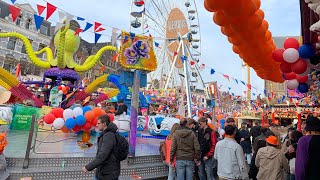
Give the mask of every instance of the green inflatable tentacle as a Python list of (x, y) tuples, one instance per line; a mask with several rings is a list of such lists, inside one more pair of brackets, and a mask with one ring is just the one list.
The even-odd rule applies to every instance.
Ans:
[(70, 24), (67, 24), (62, 32), (61, 31), (59, 42), (59, 48), (57, 54), (57, 67), (60, 68), (65, 68), (66, 66), (66, 62), (64, 60), (64, 56), (65, 44), (65, 40), (66, 32), (68, 31)]
[(92, 57), (91, 56), (87, 58), (83, 65), (79, 65), (75, 67), (75, 71), (86, 71), (90, 69), (99, 61), (102, 56), (102, 54), (106, 51), (116, 51), (116, 47), (112, 46), (106, 46), (102, 48), (97, 52), (97, 54)]
[(34, 64), (40, 67), (47, 69), (51, 67), (49, 62), (43, 61), (37, 57), (33, 49), (31, 44), (27, 38), (21, 34), (13, 32), (9, 33), (0, 33), (0, 38), (14, 37), (17, 38), (21, 40), (25, 46), (26, 50), (26, 52), (28, 56), (32, 62)]
[(50, 64), (53, 59), (53, 54), (51, 49), (47, 47), (46, 47), (40, 50), (35, 52), (36, 55), (43, 54), (41, 53), (46, 53), (47, 57), (47, 60)]

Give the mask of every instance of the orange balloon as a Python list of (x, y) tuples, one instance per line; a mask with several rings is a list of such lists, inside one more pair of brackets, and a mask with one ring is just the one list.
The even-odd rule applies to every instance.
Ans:
[(209, 6), (208, 3), (209, 0), (205, 0), (204, 2), (204, 6), (207, 11), (212, 12), (216, 12), (217, 10), (218, 9), (214, 9)]
[(259, 0), (252, 0), (255, 4), (257, 9), (260, 9), (261, 3), (261, 1)]
[(232, 0), (224, 0), (222, 1), (224, 4), (224, 9), (226, 16), (231, 17), (237, 17), (241, 16), (242, 10), (242, 6), (241, 1), (237, 0), (238, 1)]
[(221, 10), (218, 11), (213, 14), (213, 19), (214, 23), (215, 23), (220, 26), (226, 26), (228, 24), (227, 19), (223, 11)]
[(233, 51), (237, 54), (240, 54), (241, 53), (237, 46), (233, 45), (232, 47)]
[(251, 0), (241, 0), (242, 6), (242, 12), (241, 16), (243, 17), (247, 17), (253, 15), (257, 10), (256, 4)]
[(258, 9), (256, 13), (263, 19), (264, 19), (265, 15), (263, 10), (259, 9)]
[(84, 116), (85, 116), (86, 120), (86, 121), (91, 122), (95, 117), (95, 113), (92, 111), (87, 111)]
[(263, 20), (262, 24), (267, 30), (269, 27), (269, 25), (267, 21), (265, 20)]
[(103, 113), (101, 108), (97, 107), (93, 108), (92, 112), (94, 113), (96, 117), (98, 117), (102, 115)]
[(90, 136), (91, 136), (89, 132), (84, 132), (82, 136), (82, 141), (85, 142), (89, 142), (90, 138)]
[(236, 46), (242, 45), (241, 44), (241, 40), (237, 39), (239, 38), (233, 37), (235, 38), (228, 37), (228, 41), (232, 44)]
[(221, 27), (222, 30), (226, 36), (230, 37), (234, 37), (236, 34), (230, 26), (225, 26), (227, 27)]
[(267, 39), (267, 41), (271, 40), (272, 38), (272, 33), (268, 30), (265, 35)]
[(217, 11), (223, 8), (224, 6), (224, 2), (220, 0), (206, 0), (206, 6), (211, 10)]
[(262, 22), (262, 18), (256, 13), (251, 16), (249, 16), (248, 21), (248, 25), (251, 27), (249, 28), (257, 29), (261, 26)]
[(71, 131), (69, 129), (64, 126), (60, 129), (60, 130), (65, 133), (69, 133)]

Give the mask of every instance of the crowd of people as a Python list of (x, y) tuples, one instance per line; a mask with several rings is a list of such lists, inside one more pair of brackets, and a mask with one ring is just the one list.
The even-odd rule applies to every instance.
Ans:
[[(165, 149), (160, 149), (167, 152), (160, 152), (164, 155), (165, 162), (169, 167), (168, 180), (190, 180), (194, 179), (201, 180), (238, 180), (242, 179), (263, 180), (315, 180), (320, 178), (320, 172), (317, 163), (320, 162), (320, 120), (316, 117), (309, 115), (301, 132), (293, 127), (289, 127), (286, 136), (282, 138), (278, 125), (260, 125), (258, 120), (254, 126), (248, 129), (246, 123), (242, 123), (240, 129), (238, 129), (233, 118), (227, 118), (222, 137), (220, 132), (221, 128), (217, 126), (213, 119), (211, 122), (209, 117), (202, 117), (196, 120), (189, 118), (180, 120), (180, 124), (174, 124), (170, 134), (165, 141)], [(213, 126), (208, 124), (209, 121)]]

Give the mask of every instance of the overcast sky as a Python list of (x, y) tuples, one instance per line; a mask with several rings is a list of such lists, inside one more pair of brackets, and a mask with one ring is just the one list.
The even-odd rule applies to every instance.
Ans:
[[(222, 90), (228, 90), (229, 86), (232, 89), (229, 91), (241, 96), (246, 89), (244, 85), (238, 84), (234, 81), (228, 81), (218, 73), (210, 76), (210, 68), (214, 68), (216, 72), (220, 72), (244, 81), (247, 82), (246, 69), (242, 68), (243, 61), (232, 51), (232, 46), (221, 32), (219, 26), (212, 21), (212, 13), (207, 12), (203, 6), (203, 0), (196, 0), (199, 14), (202, 38), (202, 50), (201, 48), (202, 55), (200, 61), (210, 67), (201, 72), (205, 82), (218, 80), (218, 84), (222, 85)], [(47, 1), (73, 15), (79, 16), (91, 21), (96, 21), (102, 23), (107, 29), (99, 42), (104, 41), (110, 41), (111, 27), (114, 27), (125, 30), (129, 30), (130, 12), (130, 0), (103, 0), (67, 0), (63, 1), (59, 0), (49, 0)], [(274, 36), (300, 36), (300, 16), (299, 1), (289, 0), (282, 1), (276, 0), (261, 0), (261, 7), (265, 14), (265, 19), (268, 21), (270, 30)], [(253, 92), (257, 94), (263, 92), (264, 82), (257, 76), (252, 69), (251, 84), (259, 89), (256, 93), (254, 88)], [(36, 3), (43, 5), (47, 4), (42, 0), (17, 0), (16, 3), (29, 3), (34, 7), (36, 7)], [(85, 40), (92, 42), (94, 41), (94, 34), (91, 32), (86, 32), (81, 35)], [(58, 13), (55, 13), (52, 18), (49, 19), (53, 25), (57, 22)], [(5, 0), (5, 2), (12, 3), (8, 0)]]

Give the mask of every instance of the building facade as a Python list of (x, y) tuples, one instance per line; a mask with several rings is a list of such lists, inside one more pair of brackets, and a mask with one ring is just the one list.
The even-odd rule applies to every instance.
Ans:
[[(26, 36), (31, 43), (34, 51), (37, 51), (49, 46), (52, 49), (55, 57), (55, 50), (53, 42), (54, 31), (55, 27), (48, 21), (44, 20), (39, 30), (36, 30), (34, 19), (34, 14), (38, 14), (37, 13), (30, 4), (14, 4), (21, 9), (21, 13), (13, 23), (9, 8), (7, 3), (0, 1), (0, 32), (17, 32)], [(43, 69), (32, 64), (26, 53), (25, 47), (21, 40), (14, 38), (0, 38), (0, 66), (12, 73), (19, 62), (21, 69), (21, 77), (22, 81), (31, 80), (41, 81), (43, 78), (44, 69)], [(100, 60), (105, 66), (104, 71), (98, 64), (88, 71), (82, 74), (81, 73), (81, 78), (88, 78), (91, 82), (98, 77), (106, 73), (118, 74), (119, 63), (112, 60), (116, 52), (105, 52)], [(104, 46), (112, 44), (110, 42), (104, 43), (90, 43), (82, 39), (81, 41), (79, 49), (74, 56), (75, 61), (80, 64), (84, 63), (88, 56), (96, 54), (96, 52)], [(75, 30), (81, 26), (75, 21), (72, 19), (70, 29)], [(37, 55), (40, 59), (45, 60), (47, 55), (46, 54)]]
[[(50, 29), (51, 23), (44, 20), (39, 30), (36, 30), (34, 22), (34, 14), (37, 12), (28, 4), (16, 4), (17, 7), (21, 8), (21, 13), (17, 18), (15, 22), (12, 22), (12, 19), (9, 8), (7, 3), (0, 1), (0, 28), (1, 32), (17, 32), (25, 35), (30, 41), (35, 52), (49, 45), (51, 38), (50, 33), (51, 35)], [(21, 69), (21, 78), (27, 80), (42, 80), (43, 69), (36, 66), (32, 64), (30, 60), (26, 54), (26, 50), (24, 45), (21, 40), (15, 38), (9, 37), (11, 38), (0, 38), (0, 67), (2, 67), (10, 72), (12, 72), (19, 62), (20, 63)], [(41, 59), (46, 59), (46, 54), (42, 54), (37, 56)]]

